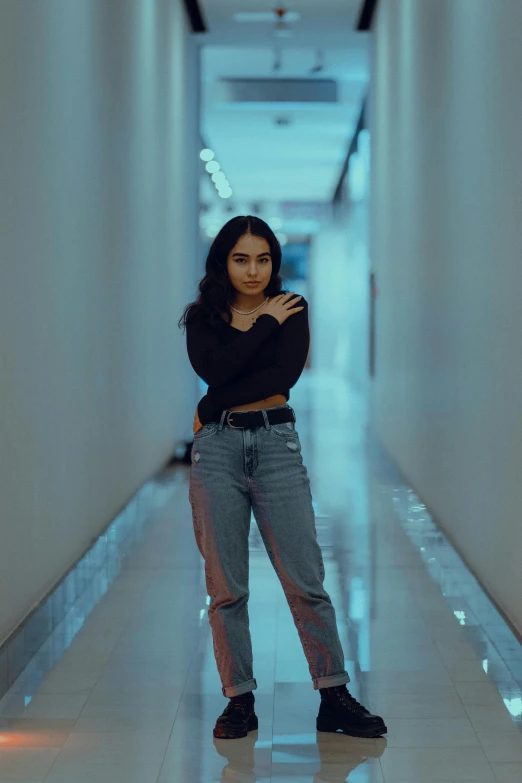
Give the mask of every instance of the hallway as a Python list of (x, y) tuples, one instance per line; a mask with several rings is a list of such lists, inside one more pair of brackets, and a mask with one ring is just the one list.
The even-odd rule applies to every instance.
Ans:
[[(291, 8), (226, 0), (3, 0), (0, 4), (0, 104), (4, 110), (0, 127), (2, 269), (0, 298), (0, 783), (439, 783), (522, 783), (522, 480), (521, 353), (522, 227), (519, 74), (522, 69), (522, 3), (505, 1), (500, 14), (489, 0), (294, 0)], [(291, 389), (290, 401), (311, 482), (318, 536), (354, 696), (387, 722), (387, 738), (369, 741), (315, 732), (319, 701), (289, 608), (253, 518), (250, 535), (250, 612), (259, 730), (238, 741), (214, 740), (212, 730), (225, 705), (210, 633), (204, 566), (194, 537), (188, 492), (191, 467), (180, 459), (194, 435), (198, 400), (207, 392), (206, 372), (197, 372), (178, 318), (196, 297), (216, 311), (230, 306), (245, 324), (281, 286), (307, 299), (311, 345), (302, 376), (290, 387), (289, 372), (307, 333), (293, 343), (283, 335), (263, 368), (252, 354), (251, 391), (239, 394), (240, 372), (231, 372), (215, 394), (238, 394), (239, 406)], [(255, 255), (222, 240), (229, 220), (241, 215), (262, 218), (253, 237), (271, 242)], [(263, 292), (247, 287), (240, 270), (249, 256), (263, 276)], [(201, 364), (224, 356), (208, 334)], [(264, 369), (275, 387), (261, 390)]]
[(259, 730), (240, 741), (213, 740), (212, 727), (225, 704), (213, 656), (201, 559), (194, 542), (188, 499), (188, 465), (165, 473), (147, 486), (109, 530), (81, 601), (72, 608), (67, 621), (35, 657), (30, 666), (0, 702), (0, 783), (210, 783), (214, 781), (319, 783), (349, 780), (353, 783), (464, 783), (513, 783), (522, 779), (522, 652), (516, 640), (432, 521), (413, 491), (406, 485), (367, 430), (365, 404), (337, 378), (306, 371), (292, 396), (303, 453), (311, 480), (318, 534), (326, 565), (325, 585), (335, 606), (353, 694), (387, 720), (388, 739), (366, 740), (316, 733), (315, 720), (320, 699), (313, 689), (291, 614), (253, 522), (251, 530), (251, 618)]

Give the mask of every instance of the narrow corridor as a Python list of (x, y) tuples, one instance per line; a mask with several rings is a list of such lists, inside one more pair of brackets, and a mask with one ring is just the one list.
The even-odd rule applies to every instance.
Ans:
[(252, 519), (250, 557), (250, 611), (260, 730), (239, 741), (213, 740), (212, 727), (225, 704), (212, 651), (202, 564), (193, 536), (187, 492), (188, 467), (177, 468), (147, 485), (109, 532), (81, 602), (0, 703), (0, 782), (65, 783), (208, 783), (212, 781), (317, 783), (349, 780), (358, 783), (416, 783), (428, 781), (511, 783), (522, 780), (522, 650), (509, 630), (434, 523), (413, 491), (405, 484), (366, 427), (365, 405), (336, 378), (305, 373), (292, 400), (305, 461), (311, 478), (318, 535), (326, 563), (326, 587), (335, 606), (353, 694), (387, 720), (388, 739), (366, 740), (315, 733), (318, 702), (290, 612)]

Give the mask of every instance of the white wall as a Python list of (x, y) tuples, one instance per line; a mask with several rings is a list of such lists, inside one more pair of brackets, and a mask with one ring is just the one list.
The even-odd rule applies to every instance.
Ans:
[(522, 169), (520, 75), (522, 68), (522, 4), (517, 0), (472, 0), (380, 0), (374, 27), (371, 112), (373, 192), (372, 262), (377, 273), (377, 376), (373, 385), (372, 408), (375, 430), (475, 573), (522, 633), (522, 414), (522, 262)]
[(347, 230), (345, 225), (330, 221), (324, 223), (318, 233), (312, 236), (310, 251), (309, 300), (310, 308), (311, 345), (310, 350), (314, 370), (342, 376), (347, 376), (350, 356), (350, 336), (348, 332), (349, 323), (347, 301), (349, 297), (349, 266)]
[(0, 3), (0, 254), (0, 643), (81, 554), (137, 490), (170, 456), (175, 439), (190, 433), (197, 396), (178, 319), (185, 304), (194, 297), (197, 231), (198, 61), (181, 0), (47, 0), (43, 2), (4, 0)]
[(311, 243), (308, 299), (310, 306), (311, 343), (310, 354), (314, 371), (326, 380), (329, 376), (342, 379), (351, 395), (356, 394), (365, 408), (368, 391), (369, 311), (368, 207), (367, 199), (352, 201), (348, 194), (342, 204), (336, 206), (328, 220), (323, 223), (319, 232), (312, 236)]

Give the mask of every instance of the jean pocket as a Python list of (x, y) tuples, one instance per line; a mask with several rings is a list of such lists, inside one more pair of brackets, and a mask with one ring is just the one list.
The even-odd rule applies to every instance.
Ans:
[(200, 430), (193, 434), (193, 441), (198, 441), (213, 434), (217, 432), (218, 426), (218, 422), (210, 422), (202, 426)]
[(271, 431), (278, 436), (285, 439), (298, 439), (298, 434), (295, 428), (295, 422), (285, 422), (283, 423), (275, 424), (271, 424)]

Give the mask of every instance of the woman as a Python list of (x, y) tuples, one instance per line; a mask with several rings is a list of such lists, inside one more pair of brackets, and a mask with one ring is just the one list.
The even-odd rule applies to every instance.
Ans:
[(211, 599), (208, 615), (212, 631), (214, 652), (224, 695), (231, 699), (214, 727), (215, 738), (240, 738), (259, 726), (254, 710), (254, 677), (248, 612), (249, 530), (252, 509), (265, 546), (286, 596), (308, 663), (314, 689), (320, 690), (321, 700), (316, 726), (319, 731), (342, 731), (353, 736), (378, 737), (387, 731), (382, 718), (370, 714), (345, 688), (349, 678), (336, 625), (335, 610), (323, 585), (325, 573), (321, 550), (317, 542), (309, 479), (302, 458), (294, 411), (286, 402), (305, 365), (309, 347), (308, 307), (305, 298), (281, 291), (281, 248), (269, 225), (257, 217), (241, 216), (230, 220), (220, 231), (210, 248), (197, 302), (188, 305), (181, 320), (187, 327), (187, 351), (194, 370), (209, 386), (207, 394), (199, 401), (195, 417), (189, 492), (196, 542), (204, 560), (207, 591)]

